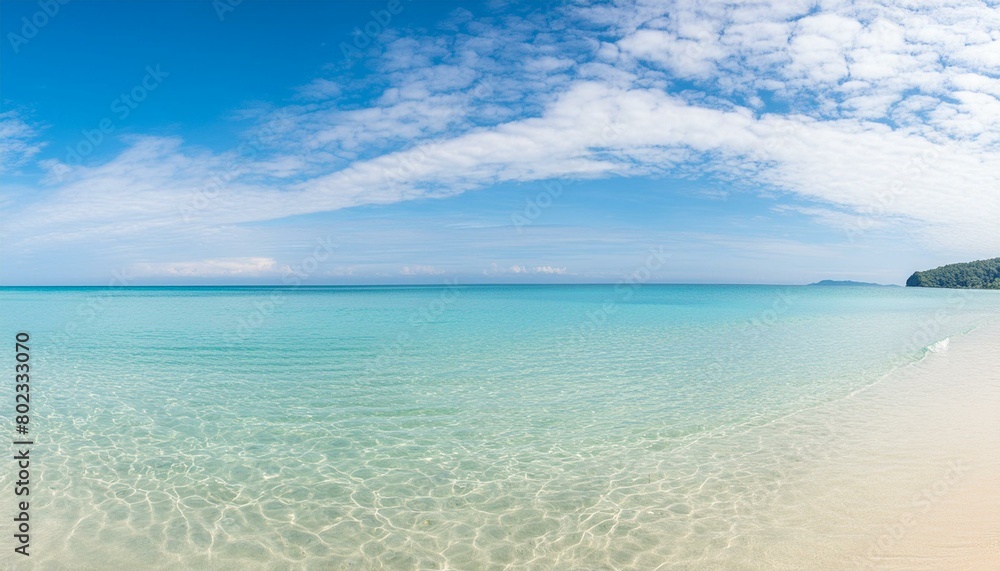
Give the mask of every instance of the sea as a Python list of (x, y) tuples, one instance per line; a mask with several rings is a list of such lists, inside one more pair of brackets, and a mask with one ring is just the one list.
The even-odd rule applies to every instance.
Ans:
[[(17, 498), (15, 461), (0, 463), (1, 566), (16, 569), (807, 569), (900, 568), (899, 553), (979, 466), (988, 466), (996, 424), (984, 425), (1000, 387), (995, 368), (975, 362), (997, 354), (1000, 292), (891, 287), (692, 285), (464, 285), (452, 282), (427, 286), (344, 287), (9, 287), (0, 289), (0, 329), (7, 380), (0, 428), (12, 441), (30, 440), (30, 496)], [(28, 434), (15, 433), (15, 342), (21, 332), (31, 358)], [(30, 500), (30, 558), (14, 552), (19, 500)]]

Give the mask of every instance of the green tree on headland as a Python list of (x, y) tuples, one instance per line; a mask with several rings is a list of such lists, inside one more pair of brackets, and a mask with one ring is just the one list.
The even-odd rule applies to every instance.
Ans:
[(925, 287), (979, 289), (1000, 289), (1000, 258), (945, 265), (931, 270), (914, 272), (906, 282), (907, 287)]

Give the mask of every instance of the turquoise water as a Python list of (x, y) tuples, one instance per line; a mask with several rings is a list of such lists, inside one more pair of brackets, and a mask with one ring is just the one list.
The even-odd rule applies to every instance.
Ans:
[[(1000, 315), (1000, 292), (856, 287), (683, 286), (447, 286), (435, 287), (195, 288), (8, 288), (0, 290), (3, 337), (12, 341), (17, 330), (31, 333), (33, 437), (37, 440), (32, 518), (37, 521), (33, 563), (48, 568), (144, 568), (501, 569), (748, 568), (784, 525), (775, 522), (774, 498), (804, 474), (801, 463), (838, 447), (837, 434), (823, 424), (807, 428), (786, 420), (840, 401)], [(11, 488), (11, 470), (1, 470), (0, 487)]]

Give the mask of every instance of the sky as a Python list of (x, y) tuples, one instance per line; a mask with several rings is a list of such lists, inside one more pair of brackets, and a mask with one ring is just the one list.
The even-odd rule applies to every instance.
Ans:
[(551, 2), (376, 0), (350, 2), (222, 0), (163, 1), (4, 0), (0, 13), (0, 285), (606, 283), (635, 279), (664, 283), (802, 283), (838, 278), (901, 284), (915, 270), (1000, 255), (1000, 2), (964, 0), (835, 1), (759, 0)]

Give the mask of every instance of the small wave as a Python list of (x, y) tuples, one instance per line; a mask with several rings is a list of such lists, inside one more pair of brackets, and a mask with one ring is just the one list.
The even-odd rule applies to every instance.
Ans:
[(926, 348), (929, 353), (938, 353), (946, 351), (948, 349), (950, 342), (950, 337), (948, 337), (930, 345)]

